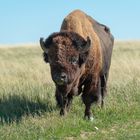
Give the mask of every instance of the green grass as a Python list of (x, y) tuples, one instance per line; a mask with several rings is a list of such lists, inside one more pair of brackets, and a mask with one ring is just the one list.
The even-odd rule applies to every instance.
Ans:
[(55, 88), (50, 76), (50, 70), (48, 64), (45, 64), (42, 58), (42, 51), (39, 46), (18, 47), (12, 48), (0, 48), (0, 140), (71, 140), (139, 140), (140, 136), (140, 65), (140, 42), (116, 42), (114, 48), (109, 80), (108, 87), (108, 95), (105, 100), (105, 108), (101, 109), (97, 106), (93, 105), (92, 110), (95, 116), (95, 120), (92, 122), (83, 119), (84, 113), (84, 106), (80, 97), (75, 97), (71, 110), (67, 116), (63, 117), (59, 117), (59, 111), (55, 104), (54, 92)]

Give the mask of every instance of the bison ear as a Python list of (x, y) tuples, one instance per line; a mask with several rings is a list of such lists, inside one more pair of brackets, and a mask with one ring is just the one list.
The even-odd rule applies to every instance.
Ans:
[(86, 43), (82, 46), (80, 50), (82, 51), (80, 51), (79, 60), (79, 64), (80, 66), (86, 62), (89, 52), (89, 49), (91, 45), (91, 41), (89, 37), (87, 37), (87, 39)]
[(43, 54), (44, 60), (47, 64), (49, 61), (48, 56), (49, 55), (44, 52)]
[(47, 54), (48, 52), (48, 48), (46, 46), (43, 38), (40, 38), (40, 45), (43, 51)]
[(45, 62), (49, 62), (48, 59), (48, 49), (45, 45), (44, 39), (42, 38), (40, 38), (40, 45), (43, 51), (44, 51), (43, 55), (44, 59)]

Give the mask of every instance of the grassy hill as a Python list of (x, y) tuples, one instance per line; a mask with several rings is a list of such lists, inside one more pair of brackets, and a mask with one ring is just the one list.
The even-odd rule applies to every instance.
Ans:
[(116, 42), (114, 48), (109, 80), (108, 87), (108, 95), (105, 100), (105, 108), (101, 109), (97, 106), (93, 105), (92, 110), (95, 116), (95, 120), (92, 122), (83, 119), (84, 113), (84, 106), (80, 97), (75, 97), (70, 113), (65, 117), (60, 117), (58, 108), (56, 108), (54, 94), (55, 88), (50, 76), (50, 72), (48, 64), (45, 64), (42, 58), (42, 51), (39, 46), (17, 47), (5, 47), (0, 48), (0, 140), (71, 140), (139, 140), (140, 136), (140, 42), (136, 42)]

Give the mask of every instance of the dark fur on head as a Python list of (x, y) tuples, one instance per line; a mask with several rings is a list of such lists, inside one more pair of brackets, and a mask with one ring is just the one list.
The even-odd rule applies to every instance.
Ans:
[(86, 45), (87, 42), (85, 41), (83, 37), (78, 34), (74, 32), (70, 32), (64, 31), (62, 32), (57, 32), (50, 35), (45, 41), (45, 45), (48, 46), (53, 43), (54, 43), (53, 38), (58, 37), (56, 36), (69, 37), (67, 38), (71, 39), (73, 45), (78, 49), (79, 46), (83, 46)]

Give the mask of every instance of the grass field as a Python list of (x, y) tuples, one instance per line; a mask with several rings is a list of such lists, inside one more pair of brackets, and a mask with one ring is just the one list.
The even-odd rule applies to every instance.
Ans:
[(42, 58), (42, 51), (39, 46), (12, 47), (12, 48), (4, 47), (0, 48), (0, 140), (139, 140), (140, 138), (140, 42), (116, 42), (114, 48), (109, 80), (108, 87), (108, 95), (105, 100), (105, 108), (101, 109), (97, 106), (92, 106), (92, 111), (95, 112), (95, 118), (93, 122), (88, 121), (83, 119), (84, 113), (84, 105), (83, 105), (80, 97), (75, 97), (70, 113), (65, 117), (60, 117), (58, 108), (56, 108), (54, 94), (55, 88), (50, 76), (48, 64), (45, 64)]

